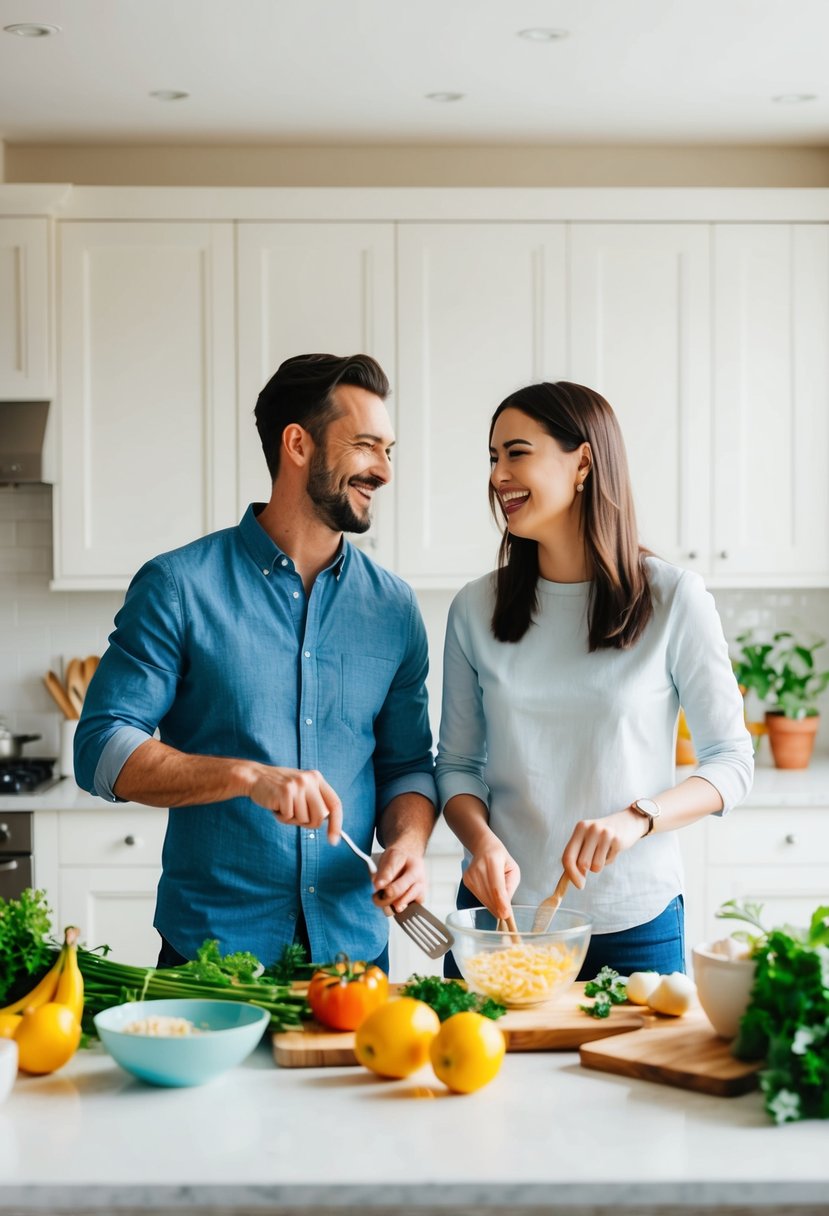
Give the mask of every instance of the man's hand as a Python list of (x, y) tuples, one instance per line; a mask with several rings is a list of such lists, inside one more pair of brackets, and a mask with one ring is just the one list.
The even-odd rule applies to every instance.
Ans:
[(248, 796), (259, 805), (271, 811), (279, 822), (303, 828), (319, 828), (327, 818), (327, 836), (331, 844), (339, 843), (342, 820), (342, 805), (337, 795), (319, 771), (313, 770), (297, 770), (257, 764)]
[(632, 847), (641, 839), (647, 830), (647, 820), (626, 809), (599, 819), (579, 821), (562, 855), (563, 867), (573, 885), (583, 890), (588, 872), (599, 872), (622, 852)]
[(385, 850), (378, 864), (377, 874), (373, 876), (372, 882), (375, 889), (374, 902), (388, 912), (401, 912), (411, 903), (424, 901), (427, 890), (425, 863), (422, 850), (410, 851), (401, 843), (396, 843)]
[(463, 876), (464, 884), (496, 918), (505, 919), (511, 915), (512, 897), (520, 882), (520, 870), (516, 862), (497, 838), (493, 834), (487, 846), (474, 854)]

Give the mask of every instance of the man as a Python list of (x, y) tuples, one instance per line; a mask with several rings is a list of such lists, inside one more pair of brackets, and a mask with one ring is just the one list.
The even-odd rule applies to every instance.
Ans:
[[(217, 938), (223, 952), (245, 949), (270, 964), (293, 939), (306, 944), (314, 961), (330, 960), (340, 951), (387, 966), (387, 912), (425, 896), (423, 852), (435, 820), (435, 791), (426, 695), (427, 647), (422, 620), (411, 588), (347, 542), (342, 533), (368, 530), (373, 493), (391, 480), (392, 427), (384, 402), (390, 387), (381, 367), (368, 356), (303, 355), (284, 362), (260, 394), (254, 415), (273, 483), (270, 501), (250, 506), (237, 527), (218, 532), (149, 561), (135, 576), (84, 705), (75, 741), (76, 778), (81, 786), (105, 798), (170, 807), (155, 918), (162, 944), (159, 966), (192, 959), (205, 938)], [(384, 849), (372, 887), (365, 864), (338, 842), (342, 823), (364, 850), (370, 851), (375, 830)]]

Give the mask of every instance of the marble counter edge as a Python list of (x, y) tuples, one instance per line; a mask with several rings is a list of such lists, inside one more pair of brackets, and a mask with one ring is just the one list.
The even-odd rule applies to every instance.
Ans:
[(554, 1212), (625, 1212), (657, 1207), (661, 1214), (681, 1208), (685, 1215), (723, 1205), (742, 1211), (824, 1213), (829, 1202), (829, 1182), (763, 1181), (721, 1180), (667, 1180), (611, 1183), (597, 1182), (566, 1183), (552, 1187), (549, 1183), (505, 1182), (403, 1183), (379, 1186), (353, 1183), (252, 1185), (219, 1183), (137, 1184), (98, 1183), (0, 1186), (0, 1211), (52, 1211), (111, 1210), (129, 1205), (129, 1210), (192, 1209), (238, 1212), (282, 1206), (310, 1210), (394, 1209), (406, 1204), (420, 1212), (458, 1210), (461, 1205), (476, 1211), (533, 1209)]

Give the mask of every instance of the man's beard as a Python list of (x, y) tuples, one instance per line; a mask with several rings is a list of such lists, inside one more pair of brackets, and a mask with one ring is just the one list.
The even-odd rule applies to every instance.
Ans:
[[(335, 532), (365, 533), (372, 525), (369, 508), (362, 517), (356, 513), (350, 503), (346, 489), (339, 489), (335, 483), (334, 476), (326, 463), (326, 455), (324, 451), (316, 450), (311, 459), (307, 489), (308, 494), (315, 506), (320, 519)], [(358, 480), (360, 484), (376, 488), (383, 484), (379, 479), (367, 476)]]

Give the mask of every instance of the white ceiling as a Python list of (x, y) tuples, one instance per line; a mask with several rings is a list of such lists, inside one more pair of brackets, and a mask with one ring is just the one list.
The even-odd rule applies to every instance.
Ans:
[[(0, 25), (36, 21), (61, 26), (59, 35), (32, 40), (0, 33), (0, 138), (8, 142), (279, 143), (367, 142), (454, 143), (698, 143), (829, 144), (829, 0), (0, 0)], [(571, 36), (555, 43), (532, 43), (515, 36), (521, 28), (566, 28)], [(190, 98), (164, 104), (147, 95), (152, 89), (185, 89)], [(423, 97), (431, 91), (461, 91), (464, 100), (440, 105)], [(816, 93), (818, 99), (802, 104), (775, 104), (774, 95)]]

